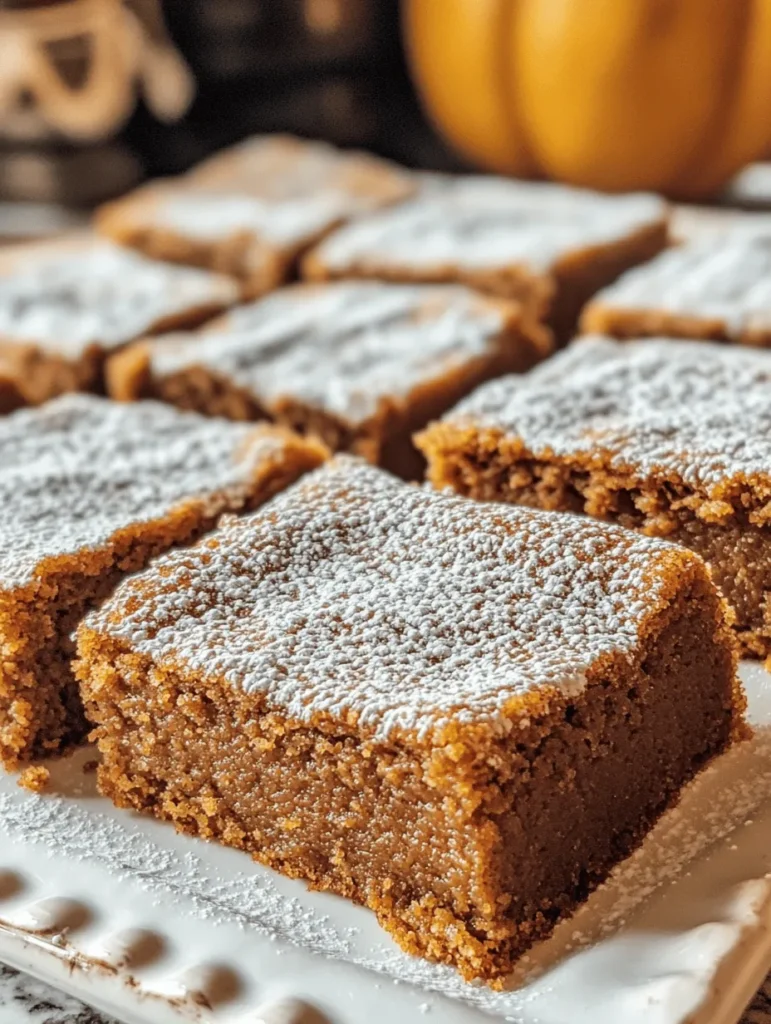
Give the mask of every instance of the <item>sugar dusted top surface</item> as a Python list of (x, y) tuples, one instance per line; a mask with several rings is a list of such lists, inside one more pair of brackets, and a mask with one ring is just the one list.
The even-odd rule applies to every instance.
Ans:
[(665, 218), (666, 206), (656, 196), (640, 194), (613, 197), (560, 186), (469, 176), (455, 179), (428, 189), (419, 197), (346, 226), (333, 233), (315, 251), (321, 263), (338, 271), (358, 262), (375, 268), (435, 268), (450, 265), (478, 270), (493, 269), (507, 264), (521, 265), (531, 271), (546, 272), (563, 257), (592, 246), (616, 242)]
[(149, 347), (152, 371), (161, 377), (198, 364), (231, 381), (268, 407), (287, 396), (346, 419), (358, 423), (375, 414), (382, 398), (408, 395), (415, 386), (462, 367), (500, 347), (498, 340), (507, 322), (504, 307), (461, 287), (402, 286), (367, 282), (347, 282), (331, 285), (290, 287), (234, 311), (218, 326), (201, 334), (175, 334)]
[(214, 512), (239, 505), (248, 492), (247, 483), (262, 460), (280, 454), (283, 436), (271, 430), (204, 418), (152, 402), (124, 405), (87, 395), (68, 395), (39, 408), (22, 410), (0, 419), (0, 589), (20, 587), (32, 579), (38, 563), (48, 558), (102, 547), (117, 530), (162, 517), (186, 499), (206, 501)]
[(237, 285), (228, 278), (197, 269), (158, 262), (105, 242), (94, 242), (70, 252), (44, 253), (24, 260), (0, 274), (0, 341), (29, 342), (69, 357), (77, 357), (89, 344), (98, 344), (106, 348), (115, 348), (151, 331), (167, 319), (190, 313), (207, 306), (226, 307), (238, 299)]
[(345, 455), (309, 475), (253, 515), (227, 523), (209, 543), (164, 555), (144, 574), (127, 581), (88, 623), (160, 662), (264, 696), (268, 704), (304, 721), (320, 714), (351, 721), (382, 739), (406, 729), (424, 735), (453, 722), (485, 721), (504, 729), (506, 706), (536, 688), (554, 687), (568, 695), (581, 691), (589, 669), (601, 655), (632, 656), (642, 622), (663, 596), (662, 563), (694, 557), (669, 545), (588, 519), (473, 502), (407, 484)]
[(169, 195), (144, 211), (137, 205), (134, 216), (154, 226), (172, 230), (183, 237), (213, 241), (224, 239), (240, 233), (250, 233), (257, 241), (289, 249), (308, 244), (337, 223), (350, 215), (350, 203), (344, 194), (329, 190), (307, 196), (293, 197), (282, 200), (268, 200), (234, 193), (184, 192)]
[(251, 137), (209, 158), (186, 175), (180, 182), (190, 187), (242, 192), (271, 202), (305, 199), (324, 193), (345, 197), (348, 213), (352, 215), (374, 209), (383, 204), (401, 199), (415, 191), (416, 183), (411, 174), (403, 168), (367, 153), (340, 150), (324, 142), (306, 140), (286, 135), (267, 135)]
[(736, 230), (721, 237), (702, 240), (667, 250), (650, 262), (628, 272), (612, 285), (598, 293), (594, 301), (599, 306), (619, 309), (660, 311), (700, 320), (715, 320), (722, 324), (728, 336), (738, 340), (744, 332), (771, 332), (771, 236)]
[(601, 453), (614, 467), (631, 469), (637, 476), (659, 475), (678, 478), (694, 488), (712, 488), (732, 478), (771, 474), (771, 353), (717, 344), (658, 339), (624, 342), (589, 336), (525, 376), (507, 376), (482, 386), (447, 415), (446, 420), (463, 422), (469, 420), (519, 438), (535, 457), (568, 456), (578, 453)]

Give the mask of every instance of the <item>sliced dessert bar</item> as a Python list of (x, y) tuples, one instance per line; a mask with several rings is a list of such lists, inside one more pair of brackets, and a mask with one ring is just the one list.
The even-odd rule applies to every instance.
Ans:
[(19, 387), (19, 383), (11, 365), (0, 357), (0, 415), (13, 411), (25, 403)]
[(154, 396), (186, 408), (237, 419), (269, 418), (307, 433), (317, 433), (331, 449), (353, 451), (404, 476), (422, 475), (424, 466), (411, 442), (412, 432), (443, 412), (482, 381), (507, 372), (529, 368), (552, 349), (548, 329), (527, 324), (518, 305), (484, 297), (460, 286), (391, 285), (378, 282), (345, 282), (326, 285), (294, 285), (234, 311), (199, 334), (181, 334), (130, 347), (111, 361), (107, 372), (110, 394), (123, 400)]
[(279, 136), (254, 138), (217, 156), (190, 174), (170, 182), (154, 183), (103, 207), (97, 215), (97, 228), (115, 241), (137, 248), (153, 257), (200, 266), (232, 275), (240, 280), (246, 298), (253, 298), (278, 286), (293, 276), (298, 256), (334, 228), (358, 215), (405, 198), (417, 189), (410, 173), (367, 154), (343, 152), (325, 144)]
[(667, 210), (661, 199), (648, 195), (609, 196), (553, 185), (518, 182), (486, 177), (464, 177), (433, 186), (411, 201), (359, 220), (336, 231), (306, 256), (303, 264), (305, 276), (312, 279), (363, 277), (419, 282), (460, 282), (489, 293), (525, 302), (537, 316), (547, 319), (562, 339), (573, 329), (581, 307), (592, 294), (632, 266), (654, 256), (667, 242)]
[(621, 338), (667, 335), (689, 339), (708, 339), (758, 346), (771, 346), (771, 236), (736, 230), (725, 235), (699, 240), (668, 250), (649, 263), (630, 271), (608, 288), (598, 293), (581, 316), (583, 331), (603, 333)]
[(712, 574), (736, 613), (736, 627), (745, 652), (760, 657), (771, 652), (771, 354), (713, 344), (660, 339), (624, 343), (602, 338), (586, 338), (526, 376), (505, 378), (482, 387), (417, 440), (427, 457), (431, 482), (479, 499), (515, 502), (552, 510), (580, 511), (686, 545), (701, 554), (711, 565)]
[(79, 628), (77, 672), (101, 749), (100, 789), (119, 805), (149, 811), (186, 831), (248, 850), (259, 862), (367, 905), (406, 950), (458, 966), (467, 977), (499, 978), (528, 946), (545, 935), (633, 848), (694, 772), (742, 732), (742, 705), (726, 608), (698, 555), (591, 519), (479, 503), (410, 486), (350, 456), (339, 456), (251, 516), (232, 521), (193, 548), (164, 555), (145, 572), (131, 578)]
[(355, 214), (407, 198), (417, 189), (419, 178), (398, 165), (363, 151), (339, 149), (323, 141), (309, 140), (281, 133), (252, 136), (205, 159), (183, 177), (192, 187), (243, 192), (273, 200), (306, 197), (320, 191), (331, 191), (349, 197), (351, 212)]
[(142, 567), (153, 555), (175, 543), (191, 540), (213, 525), (221, 511), (253, 507), (323, 459), (321, 447), (273, 426), (250, 427), (183, 413), (154, 402), (125, 406), (87, 395), (64, 396), (40, 408), (20, 410), (0, 420), (0, 740), (0, 760), (8, 766), (59, 749), (83, 737), (87, 726), (70, 667), (73, 629), (88, 609), (109, 593), (122, 574)]
[(9, 379), (27, 403), (36, 404), (61, 393), (75, 390), (102, 391), (105, 354), (149, 333), (197, 324), (238, 301), (238, 285), (229, 278), (193, 268), (176, 267), (147, 259), (135, 253), (89, 237), (66, 244), (59, 242), (20, 249), (16, 258), (5, 257), (0, 268), (0, 357)]

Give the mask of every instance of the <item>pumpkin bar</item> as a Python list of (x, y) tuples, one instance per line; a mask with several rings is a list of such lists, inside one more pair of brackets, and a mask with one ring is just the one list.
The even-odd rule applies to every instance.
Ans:
[(692, 774), (741, 734), (743, 700), (735, 679), (735, 653), (724, 605), (701, 558), (678, 547), (588, 519), (478, 503), (412, 486), (344, 454), (246, 518), (231, 521), (192, 549), (170, 553), (119, 586), (111, 600), (84, 621), (78, 632), (77, 672), (101, 752), (100, 790), (120, 805), (173, 821), (178, 829), (243, 848), (269, 867), (369, 906), (406, 951), (457, 966), (467, 978), (497, 979), (509, 972), (516, 958), (574, 908), (638, 842)]
[(149, 333), (197, 324), (238, 301), (238, 286), (231, 279), (192, 268), (173, 267), (87, 236), (65, 244), (59, 242), (26, 247), (14, 261), (6, 257), (0, 269), (0, 358), (10, 380), (28, 404), (37, 404), (66, 391), (103, 391), (103, 368), (107, 353)]
[(57, 751), (81, 739), (88, 728), (70, 666), (73, 629), (88, 609), (106, 596), (121, 576), (146, 564), (150, 557), (176, 543), (190, 541), (212, 526), (221, 512), (253, 507), (323, 459), (321, 447), (268, 424), (253, 427), (181, 413), (157, 402), (123, 406), (95, 396), (70, 394), (39, 408), (20, 410), (0, 420), (0, 761), (10, 767), (35, 756)]
[(13, 411), (25, 403), (19, 387), (17, 379), (12, 367), (0, 357), (0, 415)]
[(720, 237), (706, 238), (668, 250), (646, 265), (630, 271), (607, 289), (600, 291), (583, 313), (581, 325), (585, 332), (598, 332), (620, 338), (667, 336), (691, 339), (702, 339), (758, 346), (771, 346), (771, 236), (753, 233), (747, 227), (732, 230)]
[(125, 400), (153, 397), (208, 414), (248, 420), (266, 417), (302, 432), (318, 434), (331, 449), (353, 451), (404, 476), (422, 475), (424, 466), (411, 442), (412, 432), (446, 410), (480, 382), (502, 373), (528, 368), (551, 351), (550, 333), (538, 324), (528, 325), (518, 305), (485, 297), (460, 286), (400, 285), (376, 282), (342, 282), (323, 285), (295, 285), (276, 292), (251, 305), (238, 308), (201, 333), (181, 333), (130, 347), (111, 361), (107, 375), (111, 396)]
[(589, 297), (628, 268), (657, 254), (667, 242), (667, 209), (661, 200), (651, 195), (604, 196), (597, 193), (553, 185), (472, 176), (453, 179), (443, 186), (437, 183), (412, 200), (340, 228), (307, 255), (303, 263), (304, 275), (311, 279), (366, 277), (401, 281), (460, 282), (491, 294), (523, 301), (540, 318), (546, 319), (563, 340), (573, 329), (580, 309)]
[(253, 298), (277, 287), (293, 275), (298, 256), (333, 228), (354, 217), (409, 196), (417, 187), (407, 171), (367, 154), (342, 152), (329, 145), (282, 136), (253, 138), (213, 158), (193, 172), (170, 183), (151, 184), (122, 199), (105, 205), (97, 215), (98, 230), (115, 240), (157, 258), (196, 265), (233, 275), (240, 280), (246, 298)]
[(764, 352), (666, 339), (621, 342), (595, 336), (580, 341), (540, 369), (520, 377), (507, 377), (482, 387), (416, 440), (428, 459), (431, 482), (478, 499), (519, 503), (551, 510), (582, 512), (687, 546), (708, 560), (714, 579), (734, 609), (736, 630), (745, 655), (766, 657), (771, 653), (771, 358)]

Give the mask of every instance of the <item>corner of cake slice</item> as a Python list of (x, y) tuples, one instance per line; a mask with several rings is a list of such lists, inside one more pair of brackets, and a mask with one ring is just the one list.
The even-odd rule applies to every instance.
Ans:
[(79, 627), (77, 673), (101, 753), (99, 788), (118, 805), (148, 811), (186, 831), (244, 849), (265, 866), (365, 904), (403, 948), (496, 984), (528, 947), (549, 934), (638, 843), (695, 772), (743, 733), (743, 702), (727, 610), (701, 558), (681, 548), (586, 518), (480, 503), (405, 484), (350, 456), (338, 456), (249, 516), (230, 520), (194, 547), (169, 553), (129, 580)]
[(0, 761), (7, 767), (60, 750), (82, 739), (89, 729), (70, 666), (74, 645), (71, 634), (86, 611), (108, 595), (118, 580), (173, 544), (189, 542), (214, 525), (220, 513), (254, 507), (324, 459), (325, 449), (276, 426), (248, 426), (207, 419), (148, 401), (127, 407), (88, 395), (70, 395), (35, 409), (23, 409), (0, 419)]
[(744, 656), (769, 658), (771, 647), (771, 353), (758, 349), (664, 337), (623, 341), (587, 335), (529, 374), (501, 378), (481, 387), (415, 439), (428, 461), (428, 476), (436, 488), (447, 487), (474, 499), (510, 502), (555, 511), (584, 513), (689, 547), (708, 561), (714, 580), (733, 609), (735, 628)]

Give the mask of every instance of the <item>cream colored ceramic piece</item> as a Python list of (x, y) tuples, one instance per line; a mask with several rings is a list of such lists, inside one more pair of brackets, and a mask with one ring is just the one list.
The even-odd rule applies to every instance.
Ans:
[(52, 793), (38, 795), (19, 789), (13, 776), (0, 777), (0, 959), (36, 975), (131, 1024), (173, 1024), (192, 1019), (207, 1024), (414, 1024), (432, 1019), (443, 1024), (481, 1024), (489, 1018), (529, 1024), (734, 1024), (771, 966), (771, 676), (755, 664), (742, 667), (757, 737), (725, 756), (701, 776), (643, 845), (554, 937), (526, 957), (505, 993), (466, 984), (451, 970), (410, 958), (393, 945), (368, 911), (276, 875), (237, 852), (175, 834), (168, 825), (117, 810), (95, 793), (90, 750), (52, 764)]

